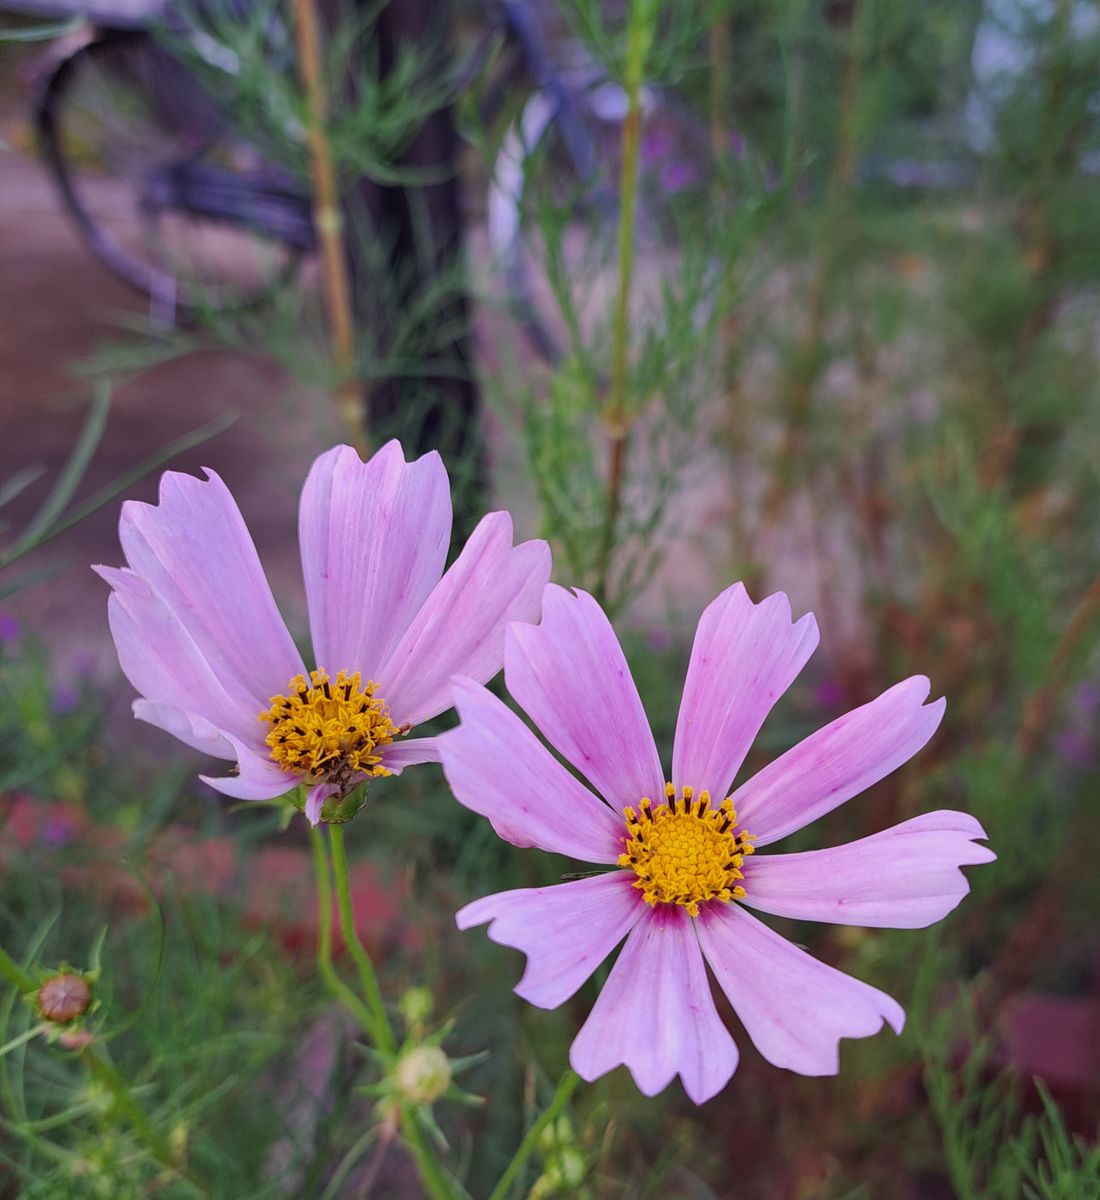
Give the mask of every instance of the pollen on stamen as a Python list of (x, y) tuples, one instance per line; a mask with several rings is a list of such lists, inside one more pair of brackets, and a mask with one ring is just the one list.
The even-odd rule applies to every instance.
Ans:
[(266, 741), (273, 761), (288, 772), (349, 786), (358, 780), (389, 775), (390, 771), (382, 765), (380, 749), (405, 731), (394, 725), (384, 700), (375, 695), (376, 685), (372, 680), (363, 685), (360, 674), (340, 671), (333, 682), (323, 670), (313, 670), (309, 680), (299, 674), (290, 681), (286, 694), (272, 697), (268, 708), (258, 718), (271, 726)]
[(726, 902), (746, 896), (741, 868), (745, 857), (753, 853), (752, 835), (738, 828), (731, 798), (712, 808), (710, 794), (685, 785), (678, 796), (671, 782), (665, 788), (666, 803), (654, 808), (648, 796), (639, 801), (638, 810), (625, 808), (626, 836), (618, 865), (635, 873), (634, 887), (642, 891), (645, 902), (652, 907), (660, 903), (674, 903), (686, 908), (693, 918), (698, 916), (700, 903), (715, 900)]

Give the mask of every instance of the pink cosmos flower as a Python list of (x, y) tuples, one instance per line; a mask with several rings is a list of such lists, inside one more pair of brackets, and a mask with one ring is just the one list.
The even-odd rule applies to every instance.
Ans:
[(443, 571), (451, 536), (452, 513), (447, 473), (437, 453), (406, 463), (400, 444), (392, 440), (365, 463), (348, 445), (321, 454), (309, 471), (300, 500), (299, 539), (316, 670), (308, 671), (276, 607), (250, 534), (228, 489), (212, 470), (205, 480), (171, 471), (162, 478), (158, 504), (124, 503), (119, 532), (128, 567), (95, 569), (112, 587), (108, 617), (123, 671), (142, 697), (134, 703), (134, 715), (169, 732), (195, 749), (237, 762), (236, 774), (205, 780), (224, 795), (267, 800), (307, 783), (306, 816), (316, 824), (328, 798), (342, 799), (362, 782), (438, 758), (434, 738), (405, 738), (411, 728), (451, 708), (450, 679), (457, 671), (485, 683), (500, 669), (507, 623), (536, 620), (550, 569), (550, 550), (542, 540), (513, 545), (512, 519), (503, 511), (484, 516), (449, 570)]
[(554, 1008), (573, 995), (625, 936), (626, 943), (571, 1051), (571, 1065), (587, 1081), (626, 1064), (643, 1094), (656, 1095), (678, 1074), (690, 1099), (700, 1104), (722, 1088), (737, 1067), (738, 1050), (715, 1010), (705, 962), (764, 1058), (808, 1076), (837, 1072), (839, 1038), (873, 1035), (885, 1021), (900, 1033), (904, 1011), (886, 994), (821, 963), (750, 915), (748, 908), (795, 918), (866, 926), (923, 927), (946, 916), (969, 889), (959, 866), (992, 861), (994, 854), (971, 840), (986, 836), (974, 817), (951, 810), (929, 813), (848, 845), (803, 853), (756, 854), (885, 777), (924, 746), (943, 718), (944, 700), (926, 704), (930, 683), (913, 676), (818, 731), (728, 794), (758, 729), (818, 645), (818, 630), (812, 614), (792, 624), (789, 601), (780, 593), (754, 605), (738, 583), (708, 605), (697, 629), (677, 724), (669, 784), (623, 654), (608, 620), (591, 596), (548, 586), (540, 625), (511, 626), (504, 651), (506, 686), (550, 744), (590, 782), (591, 790), (570, 773), (506, 705), (471, 679), (455, 680), (454, 696), (462, 724), (439, 739), (444, 771), (459, 802), (485, 816), (505, 840), (612, 868), (570, 883), (493, 894), (464, 907), (455, 918), (462, 929), (488, 922), (490, 939), (525, 952), (528, 967), (515, 991), (536, 1006)]

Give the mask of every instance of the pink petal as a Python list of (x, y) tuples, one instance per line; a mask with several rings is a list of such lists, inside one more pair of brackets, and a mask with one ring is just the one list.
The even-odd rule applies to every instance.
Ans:
[(887, 776), (925, 746), (940, 723), (947, 703), (942, 699), (923, 706), (931, 687), (928, 678), (916, 675), (892, 687), (875, 700), (844, 715), (802, 741), (742, 785), (732, 797), (742, 825), (755, 835), (760, 847), (801, 828)]
[(771, 1064), (807, 1075), (836, 1074), (839, 1068), (839, 1038), (862, 1037), (877, 1033), (885, 1020), (899, 1034), (904, 1024), (904, 1010), (889, 996), (819, 961), (756, 920), (735, 904), (713, 903), (701, 911), (697, 926), (702, 950), (719, 983), (758, 1050)]
[(381, 750), (383, 765), (395, 775), (399, 775), (406, 767), (432, 762), (438, 763), (442, 761), (436, 738), (418, 738), (414, 739), (404, 739), (386, 746)]
[(128, 500), (123, 506), (119, 535), (129, 566), (156, 592), (176, 615), (223, 686), (233, 681), (254, 697), (254, 714), (266, 708), (271, 695), (284, 691), (290, 679), (304, 667), (273, 598), (254, 545), (232, 495), (219, 477), (208, 469), (206, 480), (171, 471), (162, 476), (157, 506)]
[(400, 444), (391, 440), (364, 463), (352, 447), (339, 446), (317, 458), (303, 486), (299, 516), (299, 536), (314, 652), (318, 665), (333, 675), (341, 669), (361, 671), (364, 681), (373, 677), (401, 638), (442, 574), (450, 539), (451, 505), (446, 469), (435, 451), (406, 464)]
[(304, 808), (304, 813), (310, 825), (315, 826), (319, 824), (324, 802), (339, 790), (332, 784), (322, 782), (313, 785), (309, 790)]
[(483, 687), (468, 679), (456, 679), (453, 684), (454, 702), (463, 723), (436, 738), (447, 780), (458, 802), (489, 819), (507, 840), (595, 863), (614, 863), (621, 851), (625, 827), (614, 813), (558, 763), (512, 711)]
[(235, 739), (227, 735), (238, 762), (238, 774), (224, 777), (199, 776), (203, 781), (222, 794), (238, 799), (251, 800), (266, 800), (282, 796), (297, 786), (301, 777), (284, 771), (264, 754), (259, 754)]
[(549, 585), (544, 593), (541, 623), (537, 626), (514, 626), (509, 630), (505, 652), (505, 676), (508, 689), (545, 737), (615, 808), (635, 805), (643, 797), (664, 798), (664, 778), (657, 750), (637, 691), (619, 643), (605, 614), (589, 594)]
[(678, 789), (685, 785), (708, 790), (716, 803), (725, 797), (758, 732), (777, 699), (787, 690), (817, 646), (819, 635), (814, 615), (808, 614), (792, 625), (790, 604), (783, 592), (772, 595), (755, 605), (740, 582), (722, 592), (703, 612), (696, 631), (675, 733), (672, 781)]
[(132, 571), (101, 566), (94, 569), (114, 588), (108, 604), (109, 622), (122, 670), (136, 690), (153, 704), (183, 711), (265, 754), (265, 727), (259, 720), (260, 709), (252, 693), (234, 677), (219, 678), (175, 612), (147, 582)]
[(456, 923), (462, 931), (489, 921), (488, 937), (496, 943), (518, 949), (527, 956), (527, 967), (515, 993), (540, 1008), (555, 1008), (575, 993), (636, 923), (645, 909), (643, 900), (626, 872), (616, 870), (596, 877), (542, 888), (513, 890), (488, 896), (464, 907), (456, 915)]
[(536, 846), (536, 842), (522, 830), (510, 825), (499, 817), (488, 816), (488, 819), (492, 828), (499, 838), (519, 848), (532, 848)]
[(925, 814), (873, 835), (839, 847), (793, 854), (761, 855), (747, 859), (744, 869), (747, 894), (744, 903), (768, 913), (802, 919), (853, 925), (919, 929), (938, 921), (954, 909), (969, 890), (969, 884), (959, 867), (993, 861), (996, 856), (988, 847), (974, 844), (972, 839), (987, 837), (980, 824), (965, 812), (941, 811)]
[(720, 1020), (713, 1001), (692, 919), (681, 906), (668, 905), (645, 912), (630, 934), (588, 1018), (571, 1047), (570, 1063), (580, 1076), (590, 1082), (620, 1064), (627, 1066), (640, 1090), (649, 1097), (661, 1092), (678, 1073), (688, 1096), (698, 1105), (716, 1094), (731, 1077), (739, 1060), (735, 1044)]
[(233, 758), (233, 750), (222, 734), (208, 721), (201, 717), (166, 704), (155, 704), (142, 698), (133, 702), (132, 709), (135, 717), (167, 732), (199, 752), (218, 758)]
[(495, 512), (481, 519), (460, 555), (416, 615), (397, 648), (378, 671), (379, 693), (386, 699), (395, 723), (417, 724), (451, 708), (450, 679), (458, 673), (483, 684), (497, 674), (503, 662), (505, 629), (510, 621), (536, 621), (551, 566), (549, 546), (543, 541), (528, 541), (513, 547), (512, 520), (506, 512)]

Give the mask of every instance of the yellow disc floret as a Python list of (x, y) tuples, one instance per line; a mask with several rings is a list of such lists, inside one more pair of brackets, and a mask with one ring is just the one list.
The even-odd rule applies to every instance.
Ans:
[(266, 738), (273, 760), (288, 773), (303, 774), (335, 784), (342, 789), (360, 779), (389, 775), (377, 751), (404, 731), (393, 724), (384, 700), (376, 696), (373, 680), (362, 686), (360, 674), (340, 671), (333, 682), (323, 670), (314, 670), (309, 681), (299, 674), (291, 680), (287, 694), (271, 697), (271, 706), (258, 717), (272, 727)]
[(696, 795), (691, 787), (683, 787), (678, 798), (672, 785), (666, 785), (666, 803), (654, 808), (648, 796), (640, 801), (638, 812), (628, 807), (624, 812), (627, 828), (624, 853), (618, 858), (618, 866), (632, 870), (636, 877), (633, 886), (641, 890), (646, 904), (673, 903), (686, 907), (691, 917), (697, 917), (700, 903), (712, 900), (728, 901), (745, 897), (745, 888), (738, 882), (744, 878), (741, 869), (744, 857), (753, 853), (752, 834), (737, 832), (736, 815), (730, 797), (714, 808), (707, 790)]

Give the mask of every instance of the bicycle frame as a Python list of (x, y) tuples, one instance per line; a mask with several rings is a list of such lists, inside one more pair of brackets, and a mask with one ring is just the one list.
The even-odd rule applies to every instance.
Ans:
[[(66, 206), (92, 251), (115, 272), (150, 295), (157, 310), (172, 315), (181, 307), (175, 275), (128, 253), (95, 221), (78, 194), (74, 170), (62, 148), (61, 127), (66, 87), (82, 56), (92, 54), (98, 46), (128, 45), (169, 56), (214, 109), (215, 103), (183, 59), (153, 34), (152, 23), (159, 16), (161, 24), (185, 37), (204, 61), (232, 79), (238, 66), (233, 51), (208, 35), (181, 11), (166, 4), (150, 10), (146, 24), (122, 13), (115, 17), (106, 7), (110, 0), (99, 0), (101, 25), (90, 22), (76, 37), (67, 39), (41, 83), (36, 102), (36, 124), (46, 158)], [(289, 174), (265, 163), (250, 173), (233, 172), (203, 161), (203, 151), (222, 131), (233, 132), (233, 117), (220, 109), (201, 148), (152, 166), (136, 184), (136, 210), (150, 220), (173, 211), (189, 218), (238, 227), (286, 246), (295, 255), (313, 252), (316, 244), (308, 189)], [(528, 4), (521, 0), (499, 0), (500, 23), (548, 109), (548, 120), (557, 126), (580, 179), (594, 178), (597, 168), (595, 146), (580, 117), (580, 102), (553, 66)], [(22, 0), (35, 6), (52, 0)], [(154, 70), (151, 85), (163, 84)]]

